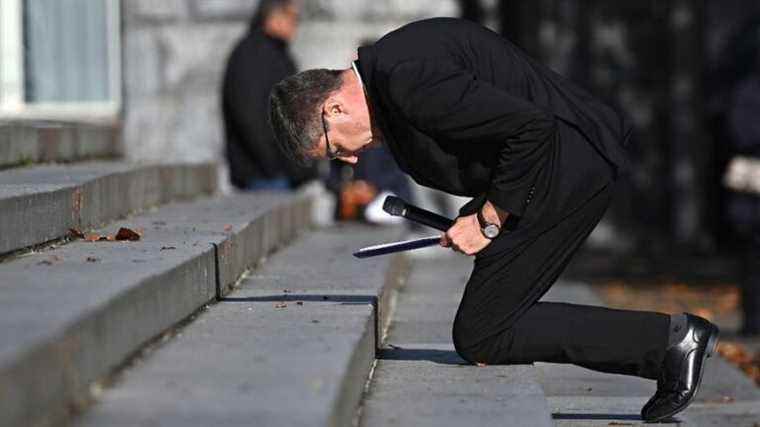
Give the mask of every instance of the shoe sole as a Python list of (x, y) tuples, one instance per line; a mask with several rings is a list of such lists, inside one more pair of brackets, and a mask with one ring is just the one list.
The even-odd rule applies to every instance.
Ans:
[(658, 422), (669, 418), (680, 412), (689, 406), (698, 393), (704, 372), (705, 371), (704, 366), (705, 360), (711, 357), (716, 351), (720, 333), (717, 327), (713, 325), (711, 333), (706, 346), (705, 353), (700, 364), (700, 372), (694, 392), (688, 400), (682, 405), (671, 412), (656, 418), (644, 421), (651, 422)]

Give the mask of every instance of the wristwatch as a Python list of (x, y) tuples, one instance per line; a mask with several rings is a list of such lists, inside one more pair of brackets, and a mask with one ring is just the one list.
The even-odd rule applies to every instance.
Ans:
[(482, 234), (489, 239), (493, 239), (497, 237), (500, 233), (500, 225), (486, 221), (482, 215), (482, 211), (478, 210), (477, 214), (477, 218), (481, 229)]

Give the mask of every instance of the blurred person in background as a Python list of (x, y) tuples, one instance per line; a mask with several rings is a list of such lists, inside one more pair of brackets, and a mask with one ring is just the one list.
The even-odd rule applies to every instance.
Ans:
[(240, 190), (286, 190), (294, 188), (316, 176), (315, 165), (299, 166), (283, 155), (276, 143), (269, 124), (267, 111), (269, 92), (275, 83), (296, 72), (296, 66), (288, 50), (288, 45), (296, 35), (300, 13), (298, 0), (261, 0), (251, 22), (247, 33), (237, 44), (229, 57), (223, 83), (222, 96), (222, 107), (226, 140), (226, 155), (229, 165), (232, 184)]
[[(731, 223), (741, 239), (744, 247), (744, 270), (741, 296), (743, 320), (740, 334), (746, 336), (760, 336), (760, 194), (752, 191), (734, 191), (729, 197), (728, 215)], [(753, 70), (737, 83), (728, 112), (728, 128), (733, 154), (760, 161), (760, 25), (756, 25), (752, 34), (755, 61)], [(760, 178), (760, 171), (750, 171), (749, 173)]]

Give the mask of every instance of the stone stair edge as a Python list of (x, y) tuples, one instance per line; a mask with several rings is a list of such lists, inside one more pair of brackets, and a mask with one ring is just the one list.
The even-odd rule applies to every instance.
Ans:
[(65, 237), (71, 228), (82, 230), (100, 226), (121, 217), (172, 201), (212, 194), (217, 191), (217, 176), (215, 163), (139, 164), (116, 162), (94, 162), (68, 166), (37, 166), (25, 169), (0, 172), (0, 254), (6, 254)]
[[(87, 396), (89, 384), (107, 374), (140, 347), (184, 319), (209, 302), (229, 291), (237, 277), (274, 249), (285, 244), (311, 225), (310, 209), (311, 197), (304, 195), (285, 197), (272, 195), (267, 209), (241, 226), (237, 226), (190, 258), (170, 269), (133, 284), (115, 298), (88, 312), (61, 330), (28, 347), (0, 368), (0, 413), (1, 425), (10, 420), (10, 425), (44, 425), (47, 419), (52, 424), (67, 417), (72, 405)], [(112, 345), (120, 349), (107, 352), (108, 346), (101, 345), (112, 338), (118, 340), (119, 334), (126, 335), (126, 344)], [(142, 326), (141, 332), (131, 331), (125, 334), (124, 327), (138, 321)], [(155, 303), (155, 301), (172, 302), (176, 309)], [(241, 197), (259, 197), (259, 195), (236, 196), (220, 198), (226, 200)], [(141, 305), (152, 305), (152, 310), (140, 310)], [(202, 290), (193, 289), (200, 282)], [(161, 215), (159, 210), (151, 215)], [(200, 201), (188, 202), (195, 205)]]
[(370, 380), (374, 364), (386, 338), (386, 332), (390, 325), (393, 314), (393, 305), (394, 293), (403, 287), (411, 266), (409, 257), (402, 253), (392, 256), (387, 262), (388, 264), (382, 286), (378, 291), (372, 314), (374, 329), (363, 337), (368, 343), (361, 341), (356, 346), (346, 373), (343, 378), (339, 394), (333, 410), (334, 425), (349, 425), (357, 415), (362, 403), (367, 385)]
[[(390, 321), (392, 293), (403, 285), (410, 267), (410, 259), (403, 254), (380, 258), (374, 261), (378, 267), (367, 270), (365, 276), (344, 275), (338, 274), (334, 276), (336, 282), (346, 282), (342, 287), (328, 289), (320, 288), (320, 284), (303, 294), (281, 294), (282, 286), (290, 287), (289, 283), (301, 282), (302, 277), (299, 273), (289, 274), (288, 263), (301, 261), (296, 257), (291, 257), (290, 249), (298, 245), (312, 247), (322, 241), (320, 236), (310, 239), (308, 235), (306, 240), (300, 239), (284, 251), (275, 253), (272, 258), (290, 259), (286, 262), (267, 262), (257, 270), (262, 276), (252, 275), (247, 277), (232, 291), (231, 298), (222, 300), (209, 308), (209, 313), (239, 304), (263, 304), (270, 308), (276, 304), (276, 297), (282, 296), (287, 305), (281, 313), (291, 310), (303, 311), (315, 306), (334, 305), (333, 315), (357, 316), (356, 305), (362, 303), (364, 297), (373, 308), (362, 314), (364, 321), (351, 323), (354, 332), (344, 338), (350, 341), (341, 358), (341, 373), (333, 378), (333, 386), (325, 386), (330, 392), (329, 398), (324, 398), (325, 404), (311, 425), (349, 425), (356, 416), (380, 343), (380, 334)], [(83, 425), (101, 425), (109, 421), (109, 415), (124, 414), (127, 403), (123, 402), (119, 405), (117, 397), (116, 409), (112, 400), (107, 407), (87, 417)], [(306, 387), (306, 381), (289, 381), (286, 376), (276, 383), (281, 387)], [(306, 425), (295, 421), (298, 417), (290, 419), (287, 414), (282, 414), (281, 421), (284, 425)], [(269, 277), (276, 277), (279, 284), (261, 289), (262, 281)], [(265, 334), (265, 324), (258, 319), (256, 334)], [(199, 328), (207, 328), (211, 319), (199, 317)], [(350, 296), (344, 302), (339, 299), (322, 299), (322, 296)], [(137, 420), (120, 417), (118, 425), (126, 425)], [(163, 420), (169, 425), (183, 417), (179, 416)], [(327, 346), (341, 348), (339, 344), (326, 341)], [(351, 281), (362, 280), (361, 286), (352, 285)], [(304, 363), (312, 359), (304, 353)], [(307, 299), (300, 304), (296, 304), (300, 297)], [(201, 372), (201, 368), (195, 367), (191, 372)], [(331, 267), (325, 267), (324, 271), (336, 271)], [(257, 412), (255, 406), (248, 409), (253, 413)], [(314, 339), (326, 339), (306, 334)], [(140, 413), (151, 413), (150, 409), (146, 409)], [(349, 248), (343, 247), (340, 252), (346, 252)], [(142, 389), (145, 385), (136, 385), (137, 389)], [(225, 373), (219, 372), (220, 377), (225, 377)], [(193, 335), (189, 331), (182, 336)], [(146, 374), (136, 376), (144, 379)], [(255, 308), (253, 312), (259, 312), (260, 308)], [(177, 356), (174, 351), (169, 351), (172, 355)], [(355, 294), (347, 291), (355, 289)], [(160, 347), (155, 353), (162, 352)], [(192, 322), (186, 327), (193, 327)], [(327, 283), (333, 279), (326, 278)]]
[(122, 148), (120, 144), (121, 125), (116, 124), (67, 123), (51, 122), (0, 122), (0, 168), (7, 168), (47, 162), (68, 162), (92, 159), (116, 158), (121, 155)]

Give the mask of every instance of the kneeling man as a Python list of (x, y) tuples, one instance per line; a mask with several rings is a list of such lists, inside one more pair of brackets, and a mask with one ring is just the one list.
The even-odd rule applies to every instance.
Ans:
[(638, 376), (659, 381), (656, 393), (642, 409), (642, 417), (649, 421), (663, 420), (683, 410), (693, 399), (701, 381), (704, 361), (716, 350), (718, 327), (700, 317), (685, 313), (677, 315), (561, 303), (539, 302), (604, 214), (619, 178), (631, 168), (625, 152), (631, 128), (620, 115), (559, 75), (528, 57), (506, 39), (476, 24), (458, 19), (438, 18), (412, 23), (386, 35), (374, 45), (358, 49), (358, 59), (346, 70), (309, 70), (285, 79), (273, 88), (270, 99), (270, 120), (281, 148), (295, 158), (324, 158), (356, 163), (362, 150), (385, 143), (402, 169), (419, 184), (474, 199), (462, 208), (453, 226), (441, 237), (441, 245), (474, 257), (474, 268), (453, 324), (453, 341), (458, 354), (471, 363), (500, 364), (542, 362), (570, 363), (599, 371)]

